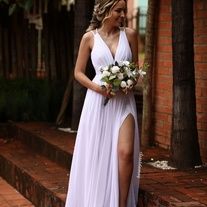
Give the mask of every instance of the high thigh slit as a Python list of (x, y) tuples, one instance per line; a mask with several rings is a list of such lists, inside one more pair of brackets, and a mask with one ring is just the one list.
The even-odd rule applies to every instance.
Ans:
[(117, 149), (118, 153), (118, 158), (119, 186), (119, 207), (126, 207), (127, 198), (129, 190), (133, 169), (133, 159), (134, 133), (135, 123), (133, 115), (130, 112), (126, 117), (122, 123), (119, 130), (118, 145)]
[[(127, 116), (131, 114), (134, 118), (135, 125), (134, 132), (133, 169), (131, 181), (128, 196), (127, 207), (136, 207), (138, 199), (138, 192), (139, 180), (137, 176), (139, 175), (139, 152), (140, 154), (136, 104), (133, 93), (133, 91), (126, 95), (119, 93), (114, 97), (110, 99), (106, 106), (104, 106), (105, 97), (89, 89), (88, 88), (86, 95), (79, 124), (73, 156), (66, 202), (66, 207), (119, 207), (119, 201), (118, 158), (117, 152), (118, 144), (119, 130)], [(94, 32), (94, 43), (91, 55), (92, 62), (95, 69), (96, 75), (92, 81), (100, 85), (101, 85), (100, 77), (100, 66), (105, 66), (113, 63), (116, 61), (121, 61), (126, 60), (131, 61), (132, 55), (130, 47), (124, 30), (121, 29), (117, 49), (114, 57), (106, 47), (97, 32)]]

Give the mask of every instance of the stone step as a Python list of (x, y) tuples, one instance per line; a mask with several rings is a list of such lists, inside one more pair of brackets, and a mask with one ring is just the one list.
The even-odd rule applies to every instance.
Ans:
[(0, 206), (3, 207), (15, 207), (13, 206), (20, 207), (34, 207), (34, 205), (28, 200), (24, 197), (18, 192), (1, 177), (0, 178)]
[(11, 185), (19, 191), (22, 195), (28, 199), (37, 207), (64, 207), (68, 183), (68, 170), (60, 166), (56, 163), (43, 156), (38, 154), (20, 141), (16, 139), (11, 139), (8, 141), (0, 144), (0, 175)]
[(47, 157), (51, 160), (55, 162), (65, 168), (68, 169), (70, 168), (74, 146), (75, 141), (76, 133), (69, 133), (58, 130), (53, 124), (39, 122), (19, 123), (10, 122), (9, 125), (10, 131), (9, 136), (12, 137), (18, 138), (20, 140), (30, 148), (43, 155)]

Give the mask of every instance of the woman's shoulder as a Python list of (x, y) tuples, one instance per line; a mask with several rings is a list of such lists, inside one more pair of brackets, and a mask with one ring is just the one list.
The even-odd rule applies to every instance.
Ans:
[(93, 38), (94, 34), (93, 36), (93, 31), (89, 31), (85, 33), (84, 33), (82, 37), (82, 42), (89, 46), (90, 48), (92, 46), (93, 42)]
[(125, 30), (127, 36), (129, 37), (133, 37), (138, 35), (136, 30), (128, 27), (126, 27)]
[(135, 44), (136, 43), (138, 38), (138, 34), (136, 30), (135, 30), (131, 28), (127, 27), (124, 29), (128, 40), (130, 44)]
[(82, 39), (86, 41), (88, 41), (92, 39), (93, 37), (93, 32), (95, 31), (89, 31), (85, 33), (84, 32)]

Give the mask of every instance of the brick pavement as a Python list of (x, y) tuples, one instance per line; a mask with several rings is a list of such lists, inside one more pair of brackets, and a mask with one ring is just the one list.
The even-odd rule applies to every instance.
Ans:
[[(183, 170), (164, 170), (153, 167), (146, 163), (152, 159), (157, 160), (169, 160), (169, 151), (156, 147), (150, 147), (152, 148), (142, 149), (144, 155), (143, 158), (143, 164), (141, 172), (140, 188), (139, 199), (139, 207), (203, 207), (207, 206), (207, 168), (205, 167), (193, 169)], [(29, 137), (29, 133), (27, 133), (28, 140), (35, 140), (38, 136), (46, 142), (50, 142), (52, 144), (56, 146), (57, 150), (56, 155), (60, 148), (67, 150), (66, 154), (70, 153), (75, 142), (69, 141), (69, 134), (65, 133), (66, 134), (61, 133), (54, 128), (49, 125), (44, 124), (40, 123), (23, 123), (18, 125), (18, 127), (24, 129), (25, 131), (22, 135), (27, 131), (33, 133), (33, 138)], [(58, 170), (54, 175), (53, 173), (53, 177), (59, 177), (60, 175)], [(8, 207), (7, 203), (5, 206), (1, 205), (2, 200), (0, 196), (0, 207)], [(41, 171), (46, 171), (40, 167), (36, 173), (37, 174)], [(7, 189), (0, 185), (0, 192), (4, 192), (2, 190)], [(62, 186), (66, 186), (68, 182), (65, 182), (60, 185)], [(13, 206), (19, 207), (15, 200), (15, 205)], [(49, 146), (44, 148), (45, 151)], [(32, 141), (32, 146), (35, 143)], [(32, 176), (37, 179), (38, 177)], [(9, 155), (12, 156), (11, 152)], [(55, 173), (54, 169), (52, 172)], [(43, 144), (43, 142), (39, 142)]]
[(33, 205), (24, 197), (12, 187), (3, 179), (0, 176), (0, 207), (34, 207), (34, 205)]
[(155, 147), (156, 148), (150, 148), (143, 150), (144, 155), (143, 158), (143, 164), (141, 176), (140, 189), (140, 203), (139, 207), (165, 206), (180, 207), (203, 207), (207, 206), (207, 167), (203, 167), (199, 168), (184, 170), (166, 170), (155, 168), (147, 164), (151, 159), (156, 160), (169, 160), (169, 152), (166, 150)]

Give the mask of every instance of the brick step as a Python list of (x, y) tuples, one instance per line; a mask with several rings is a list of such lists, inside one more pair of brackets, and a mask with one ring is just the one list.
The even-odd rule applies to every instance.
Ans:
[(18, 123), (10, 122), (9, 125), (10, 132), (9, 136), (14, 137), (20, 140), (30, 148), (43, 155), (47, 157), (51, 160), (55, 162), (65, 168), (68, 169), (70, 168), (74, 146), (76, 134), (74, 133), (69, 133), (63, 132), (57, 129), (54, 125), (47, 123), (33, 122), (25, 123)]
[(152, 160), (156, 161), (169, 160), (170, 158), (169, 150), (167, 150), (157, 147), (150, 147), (142, 149), (143, 155), (143, 163), (141, 173), (140, 187), (139, 198), (139, 207), (207, 207), (207, 197), (206, 199), (207, 191), (207, 167), (201, 167), (183, 170), (173, 169), (175, 170), (165, 170), (158, 168), (153, 167), (147, 163)]
[(35, 206), (40, 207), (64, 207), (67, 189), (68, 181), (68, 170), (60, 166), (56, 163), (51, 161), (45, 157), (36, 153), (31, 149), (27, 146), (23, 144), (19, 140), (15, 139), (10, 139), (9, 141), (4, 143), (0, 145), (0, 174), (6, 181), (20, 192), (24, 196), (32, 202)]
[[(153, 158), (153, 160), (169, 160), (169, 151), (156, 147), (146, 149), (142, 149), (144, 154), (143, 159), (143, 166), (141, 171), (141, 175), (139, 197), (139, 207), (190, 207), (203, 207), (207, 206), (207, 201), (206, 197), (207, 193), (207, 167), (205, 167), (183, 171), (175, 170), (167, 170), (167, 171), (155, 168), (145, 163), (149, 161)], [(0, 176), (4, 171), (4, 176), (14, 184), (25, 193), (23, 195), (35, 194), (35, 196), (39, 200), (37, 207), (55, 207), (64, 206), (67, 185), (68, 181), (66, 165), (68, 164), (66, 160), (64, 162), (63, 169), (56, 164), (54, 165), (66, 172), (65, 173), (61, 173), (53, 168), (49, 168), (43, 163), (54, 163), (44, 158), (39, 160), (40, 155), (37, 155), (32, 152), (23, 153), (20, 157), (22, 145), (19, 141), (11, 140), (5, 147), (9, 148), (11, 152), (7, 152), (7, 157), (17, 156), (14, 161), (10, 159), (6, 159), (0, 155)], [(8, 133), (4, 126), (2, 131), (0, 125), (0, 146), (1, 144), (1, 137), (15, 137), (14, 134), (18, 135), (20, 140), (28, 144), (27, 148), (31, 151), (29, 146), (37, 152), (40, 152), (45, 155), (49, 154), (48, 151), (53, 152), (52, 149), (55, 149), (54, 153), (60, 154), (60, 151), (64, 151), (68, 157), (72, 156), (75, 134), (73, 135), (59, 131), (52, 125), (44, 123), (17, 123), (19, 124), (10, 123), (9, 129)], [(44, 168), (43, 169), (44, 178), (40, 178), (38, 169)], [(57, 191), (51, 193), (51, 189), (61, 190), (58, 194), (60, 199), (57, 199)], [(28, 166), (29, 169), (23, 170), (19, 167), (24, 164)], [(54, 157), (55, 162), (59, 163), (58, 159), (61, 159), (61, 155), (59, 158)], [(54, 200), (53, 205), (48, 205), (48, 201)], [(17, 143), (13, 149), (9, 146), (13, 143)], [(54, 187), (50, 183), (46, 186), (44, 184), (50, 182), (54, 183)], [(60, 181), (61, 177), (66, 180), (64, 182)], [(43, 179), (43, 184), (38, 181)], [(0, 154), (2, 154), (2, 150), (0, 147)], [(38, 162), (35, 166), (36, 158)], [(59, 205), (59, 200), (63, 202)], [(44, 202), (44, 204), (39, 205), (39, 203)], [(34, 177), (38, 178), (36, 182)], [(37, 140), (39, 144), (35, 144)], [(29, 158), (33, 157), (33, 161)], [(45, 192), (45, 196), (41, 195)], [(54, 182), (54, 178), (57, 178)], [(24, 190), (28, 188), (30, 190)]]
[(10, 185), (3, 179), (0, 176), (0, 189), (3, 189), (1, 190), (0, 191), (0, 206), (3, 207), (15, 207), (13, 206), (20, 207), (34, 207), (34, 205), (28, 200), (24, 197), (18, 192)]

